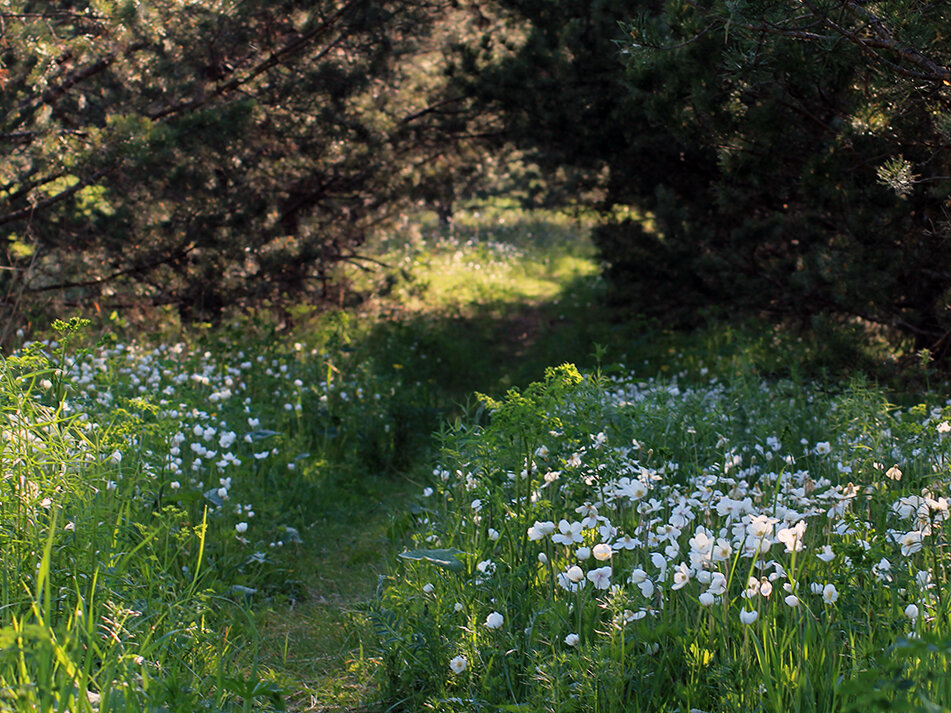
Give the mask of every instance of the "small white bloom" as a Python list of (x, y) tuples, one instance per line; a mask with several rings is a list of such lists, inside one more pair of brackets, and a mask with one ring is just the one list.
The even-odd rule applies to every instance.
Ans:
[(581, 533), (583, 526), (581, 522), (577, 522), (569, 523), (566, 519), (561, 519), (558, 525), (559, 533), (552, 536), (552, 541), (558, 544), (570, 545), (574, 543), (583, 543), (583, 537)]
[(504, 622), (504, 618), (502, 614), (496, 611), (492, 611), (487, 617), (484, 624), (488, 628), (497, 630), (501, 628)]
[(712, 606), (715, 602), (715, 596), (709, 592), (704, 592), (699, 595), (699, 602), (701, 606), (708, 607)]
[(758, 617), (758, 610), (744, 610), (746, 609), (740, 611), (739, 616), (741, 622), (745, 625), (749, 625), (756, 621)]
[(903, 474), (901, 470), (895, 465), (888, 469), (885, 473), (887, 477), (893, 480), (897, 481), (901, 480)]
[(913, 603), (907, 606), (904, 610), (905, 616), (913, 621), (917, 619), (919, 615), (919, 608)]
[(807, 525), (806, 520), (800, 520), (796, 525), (790, 528), (783, 528), (776, 533), (776, 539), (786, 546), (786, 552), (793, 552), (803, 550), (803, 545), (802, 541)]
[(690, 581), (690, 571), (686, 563), (680, 563), (677, 567), (673, 575), (673, 581), (672, 590), (678, 590), (684, 587)]
[(424, 585), (422, 589), (424, 593), (429, 594), (433, 592), (434, 590), (434, 586), (432, 583), (428, 583)]
[(496, 564), (491, 560), (482, 560), (477, 565), (477, 570), (482, 573), (488, 575), (492, 575), (496, 570)]
[(613, 553), (612, 546), (605, 543), (600, 543), (594, 547), (592, 551), (595, 558), (600, 561), (605, 561), (611, 558)]
[(240, 522), (235, 525), (236, 531), (241, 534), (247, 531), (248, 527), (248, 522)]
[(612, 568), (609, 566), (605, 566), (600, 568), (594, 569), (588, 572), (587, 579), (591, 581), (596, 588), (603, 590), (608, 589), (611, 585)]
[(834, 585), (830, 583), (825, 585), (825, 586), (822, 590), (822, 597), (825, 604), (831, 604), (835, 603), (839, 595)]
[(578, 645), (580, 641), (580, 636), (574, 633), (569, 633), (571, 634), (566, 635), (564, 639), (565, 644), (569, 646), (574, 647)]
[(492, 528), (488, 528), (488, 534), (487, 532), (489, 540), (494, 542), (498, 540), (501, 534), (496, 530)]
[(579, 547), (575, 552), (577, 559), (581, 561), (585, 561), (590, 558), (591, 554), (591, 549), (587, 547)]
[(434, 492), (432, 487), (425, 487), (423, 491), (423, 497), (428, 497), (432, 496), (433, 492)]
[(549, 560), (548, 559), (547, 555), (543, 552), (539, 552), (538, 555), (538, 559), (539, 563), (543, 565), (547, 565)]
[(451, 669), (453, 673), (458, 674), (464, 672), (467, 668), (467, 660), (464, 656), (460, 655), (450, 660), (449, 664)]
[(784, 601), (789, 607), (794, 608), (799, 606), (799, 600), (796, 595), (790, 594), (784, 598)]
[(453, 607), (455, 612), (461, 612), (464, 608), (462, 603), (458, 602), (456, 602)]
[(566, 577), (572, 582), (576, 582), (581, 581), (584, 577), (584, 573), (582, 569), (576, 565), (569, 568), (565, 573)]

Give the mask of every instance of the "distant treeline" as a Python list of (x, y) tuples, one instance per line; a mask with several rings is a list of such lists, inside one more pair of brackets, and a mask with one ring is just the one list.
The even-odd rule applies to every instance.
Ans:
[[(595, 237), (617, 304), (675, 326), (764, 313), (805, 323), (819, 315), (861, 320), (913, 349), (951, 355), (949, 196), (951, 192), (951, 47), (946, 24), (951, 2), (811, 0), (781, 2), (720, 0), (484, 0), (260, 0), (233, 5), (209, 0), (165, 2), (10, 2), (2, 15), (0, 222), (6, 229), (1, 280), (11, 316), (51, 294), (62, 302), (174, 304), (186, 319), (215, 318), (227, 307), (334, 297), (334, 267), (342, 261), (362, 261), (361, 244), (390, 220), (422, 202), (449, 224), (455, 200), (506, 190), (530, 205), (579, 205), (605, 211)], [(618, 205), (639, 219), (616, 219)]]

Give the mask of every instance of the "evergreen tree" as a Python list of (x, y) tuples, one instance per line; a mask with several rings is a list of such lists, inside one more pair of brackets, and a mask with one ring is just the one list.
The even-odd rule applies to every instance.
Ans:
[(950, 8), (947, 2), (914, 2), (673, 0), (658, 2), (545, 3), (528, 0), (503, 1), (529, 24), (526, 42), (515, 57), (497, 65), (481, 89), (504, 114), (512, 136), (544, 158), (590, 168), (603, 187), (601, 207), (625, 203), (637, 207), (644, 219), (606, 223), (594, 234), (617, 298), (671, 322), (691, 324), (711, 314), (729, 317), (756, 311), (803, 319), (822, 313), (861, 318), (907, 337), (914, 346), (948, 354), (951, 323), (946, 304), (951, 283), (951, 253), (947, 250), (951, 108), (949, 102), (949, 45), (944, 21)]
[(457, 127), (432, 120), (453, 101), (436, 72), (425, 86), (409, 86), (413, 63), (431, 49), (432, 30), (464, 11), (439, 0), (255, 0), (239, 3), (212, 0), (136, 2), (9, 0), (0, 14), (0, 143), (0, 223), (5, 241), (0, 274), (8, 307), (28, 306), (47, 294), (68, 302), (174, 304), (186, 319), (215, 317), (228, 305), (328, 299), (334, 295), (333, 270), (341, 261), (362, 261), (359, 250), (367, 235), (421, 194), (412, 168), (435, 160), (455, 138)]

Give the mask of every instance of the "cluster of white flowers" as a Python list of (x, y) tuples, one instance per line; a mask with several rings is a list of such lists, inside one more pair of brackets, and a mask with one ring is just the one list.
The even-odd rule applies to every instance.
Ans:
[[(718, 381), (692, 388), (654, 380), (612, 383), (603, 393), (601, 413), (608, 411), (614, 424), (628, 417), (630, 432), (595, 424), (590, 433), (570, 438), (553, 430), (545, 443), (533, 447), (531, 458), (501, 482), (485, 475), (494, 469), (467, 452), (460, 467), (439, 465), (427, 497), (446, 495), (452, 528), (427, 519), (419, 541), (441, 542), (441, 531), (460, 533), (444, 543), (476, 554), (477, 584), (483, 583), (489, 570), (521, 571), (519, 562), (504, 560), (506, 542), (526, 542), (537, 567), (537, 597), (596, 602), (605, 610), (616, 600), (625, 603), (615, 621), (622, 625), (659, 617), (671, 606), (725, 607), (747, 627), (770, 616), (836, 616), (842, 599), (854, 596), (856, 577), (870, 575), (884, 587), (909, 568), (920, 573), (889, 593), (894, 609), (912, 623), (935, 614), (937, 602), (932, 561), (919, 554), (931, 544), (946, 547), (949, 485), (946, 477), (946, 410), (891, 412), (871, 431), (829, 432), (826, 418), (840, 407), (834, 402), (814, 411), (814, 422), (802, 424), (809, 437), (778, 431), (743, 440), (728, 428), (735, 397)], [(691, 445), (677, 460), (661, 455), (675, 450), (677, 436)], [(763, 408), (760, 415), (765, 429), (783, 418)], [(558, 633), (568, 647), (578, 646), (580, 631)], [(485, 627), (500, 628), (503, 618), (494, 610), (485, 621)], [(569, 398), (558, 417), (567, 422), (575, 409)], [(667, 423), (666, 429), (640, 431), (641, 424)], [(776, 401), (764, 382), (764, 404)], [(466, 512), (451, 503), (468, 502)]]

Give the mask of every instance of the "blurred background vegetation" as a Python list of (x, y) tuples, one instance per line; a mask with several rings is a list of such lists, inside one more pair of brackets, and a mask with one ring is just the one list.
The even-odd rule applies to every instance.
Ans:
[[(349, 306), (396, 285), (386, 246), (426, 209), (445, 235), (464, 229), (455, 219), (459, 206), (502, 197), (526, 209), (549, 208), (584, 219), (606, 287), (600, 297), (620, 321), (652, 320), (668, 329), (758, 318), (807, 331), (837, 325), (858, 339), (888, 344), (898, 355), (951, 356), (949, 216), (951, 120), (947, 2), (826, 0), (780, 2), (719, 0), (272, 0), (8, 1), (0, 12), (0, 229), (0, 293), (4, 341), (19, 327), (41, 324), (71, 308), (120, 314), (147, 325), (163, 319), (218, 322), (235, 311), (262, 307), (288, 326), (303, 307)], [(354, 264), (377, 276), (353, 284)]]

